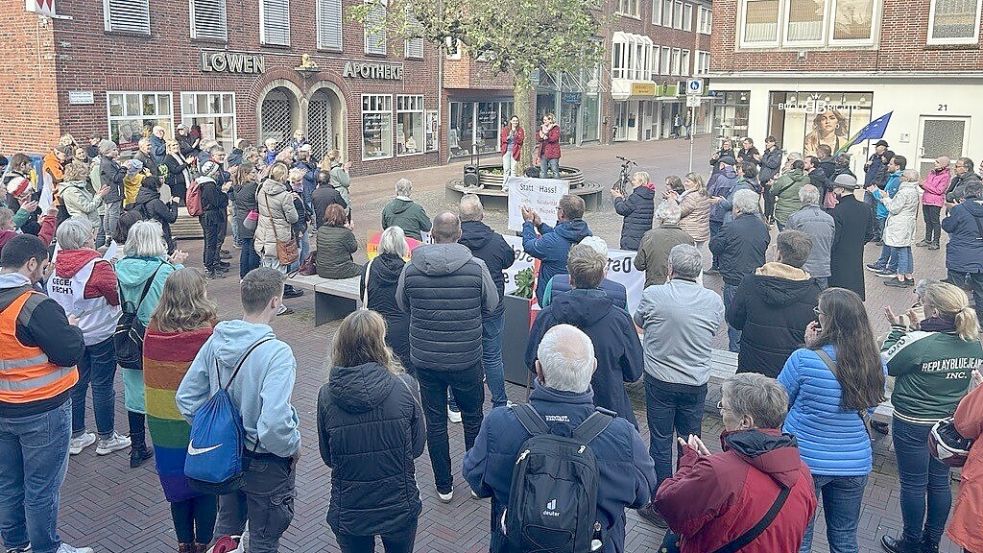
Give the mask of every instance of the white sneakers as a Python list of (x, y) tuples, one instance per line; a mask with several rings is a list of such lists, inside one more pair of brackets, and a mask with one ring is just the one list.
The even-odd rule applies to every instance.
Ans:
[(84, 433), (76, 438), (71, 438), (69, 451), (70, 455), (79, 455), (86, 447), (90, 446), (96, 442), (96, 436), (92, 433)]
[(94, 553), (94, 549), (87, 547), (76, 548), (65, 543), (62, 543), (56, 553)]
[(448, 406), (448, 413), (447, 411), (448, 420), (453, 423), (462, 423), (462, 417), (460, 411), (453, 411)]
[(109, 454), (116, 451), (127, 448), (131, 446), (131, 440), (129, 437), (121, 436), (114, 431), (110, 437), (106, 439), (100, 439), (97, 445), (96, 454), (100, 456)]
[(450, 492), (446, 493), (442, 493), (437, 490), (437, 495), (439, 500), (443, 503), (450, 503), (453, 499), (453, 488)]

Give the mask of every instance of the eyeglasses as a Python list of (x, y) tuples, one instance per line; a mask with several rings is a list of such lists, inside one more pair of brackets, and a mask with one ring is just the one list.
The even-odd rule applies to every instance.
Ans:
[(818, 306), (817, 306), (813, 308), (814, 313), (817, 317), (820, 315), (824, 315), (820, 310)]
[(716, 407), (719, 411), (727, 411), (732, 410), (723, 406), (722, 400), (721, 400), (717, 402)]

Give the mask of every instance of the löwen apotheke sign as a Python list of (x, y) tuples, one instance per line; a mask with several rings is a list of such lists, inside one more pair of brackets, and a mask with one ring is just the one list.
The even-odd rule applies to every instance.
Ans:
[(221, 51), (202, 51), (200, 63), (202, 72), (209, 72), (239, 74), (262, 74), (265, 70), (265, 60), (262, 55)]
[(355, 62), (349, 61), (344, 64), (343, 75), (346, 78), (357, 78), (375, 80), (403, 80), (403, 66), (400, 64), (392, 64), (365, 62)]

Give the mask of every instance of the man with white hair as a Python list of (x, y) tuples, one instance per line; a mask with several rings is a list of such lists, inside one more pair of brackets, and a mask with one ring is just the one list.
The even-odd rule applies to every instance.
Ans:
[(155, 166), (163, 163), (166, 156), (165, 129), (161, 126), (153, 126), (152, 133), (149, 138), (150, 142), (150, 154)]
[(644, 287), (665, 283), (668, 272), (668, 261), (670, 252), (674, 246), (681, 244), (696, 245), (692, 237), (679, 226), (681, 212), (678, 203), (671, 201), (663, 201), (656, 208), (654, 218), (658, 225), (644, 234), (634, 262), (635, 268), (646, 273)]
[(107, 242), (116, 232), (119, 219), (122, 212), (123, 192), (123, 180), (127, 172), (128, 161), (122, 165), (116, 161), (120, 152), (117, 144), (111, 140), (105, 139), (99, 142), (99, 155), (98, 159), (100, 187), (109, 187), (109, 192), (102, 198), (105, 205), (105, 212), (103, 220), (103, 234), (106, 238)]
[[(559, 296), (573, 289), (569, 274), (565, 272), (555, 275), (548, 280), (544, 289), (544, 295), (538, 304), (544, 308), (550, 305)], [(598, 288), (606, 293), (614, 302), (617, 306), (627, 309), (627, 291), (624, 285), (620, 283), (607, 278), (608, 269), (605, 265), (604, 276)], [(589, 247), (608, 259), (609, 250), (605, 241), (597, 236), (587, 236), (579, 243)]]
[(145, 169), (149, 170), (153, 176), (158, 177), (160, 173), (158, 165), (153, 156), (151, 138), (145, 137), (138, 140), (138, 151), (133, 158), (141, 163)]
[[(743, 279), (765, 263), (765, 256), (770, 240), (768, 227), (761, 218), (759, 210), (759, 196), (751, 190), (740, 190), (733, 197), (733, 220), (723, 227), (720, 233), (710, 239), (709, 248), (720, 265), (720, 273), (724, 282), (723, 291), (723, 299), (726, 309), (730, 309), (737, 288)], [(740, 331), (729, 326), (728, 331), (730, 352), (739, 352)]]
[(411, 199), (412, 183), (409, 179), (401, 178), (395, 183), (395, 198), (386, 205), (382, 212), (382, 229), (397, 226), (402, 228), (406, 236), (418, 240), (422, 240), (422, 232), (431, 232), (432, 222), (421, 205)]
[[(654, 462), (659, 484), (672, 475), (673, 432), (679, 437), (701, 434), (704, 406), (710, 374), (711, 343), (724, 318), (724, 305), (720, 295), (704, 287), (697, 280), (703, 268), (703, 257), (692, 243), (673, 246), (668, 255), (668, 282), (646, 287), (634, 316), (634, 323), (644, 330), (644, 360), (647, 422), (650, 434), (649, 452)], [(660, 527), (666, 527), (664, 518), (649, 504), (639, 511), (640, 516)]]
[[(550, 434), (568, 436), (595, 411), (591, 388), (591, 380), (596, 364), (593, 345), (589, 337), (573, 326), (559, 325), (549, 330), (540, 342), (535, 365), (536, 375), (535, 387), (528, 401)], [(615, 417), (599, 435), (587, 444), (595, 455), (598, 474), (597, 518), (604, 540), (602, 551), (606, 553), (622, 553), (625, 548), (625, 508), (637, 508), (648, 503), (655, 488), (656, 478), (652, 461), (637, 430), (625, 419)], [(492, 497), (490, 552), (501, 551), (505, 540), (501, 523), (504, 511), (509, 504), (513, 468), (525, 443), (531, 436), (519, 420), (515, 406), (493, 409), (484, 420), (474, 446), (465, 454), (462, 471), (473, 492), (480, 497)]]
[(791, 215), (788, 220), (787, 229), (801, 231), (809, 235), (812, 241), (812, 249), (803, 268), (819, 285), (821, 291), (828, 287), (828, 279), (831, 274), (830, 265), (831, 248), (835, 231), (835, 224), (832, 216), (820, 208), (820, 190), (815, 186), (810, 184), (802, 187), (799, 192), (799, 197), (802, 207)]

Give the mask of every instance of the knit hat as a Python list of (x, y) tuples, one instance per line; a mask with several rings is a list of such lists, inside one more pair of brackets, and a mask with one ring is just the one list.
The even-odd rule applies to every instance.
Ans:
[(16, 198), (24, 195), (28, 191), (31, 186), (31, 184), (29, 180), (23, 177), (18, 176), (11, 179), (7, 185), (7, 192), (12, 196)]
[(847, 174), (841, 174), (835, 178), (834, 183), (834, 188), (840, 188), (848, 190), (856, 190), (859, 186), (855, 177)]
[(727, 165), (732, 166), (736, 165), (736, 159), (732, 156), (728, 155), (724, 155), (718, 159), (718, 163), (723, 163)]
[(130, 163), (127, 175), (131, 176), (136, 174), (142, 171), (144, 167), (142, 161), (133, 157), (129, 162)]
[(219, 168), (218, 164), (211, 161), (206, 161), (201, 167), (201, 174), (207, 177), (211, 177), (215, 176), (218, 172)]

